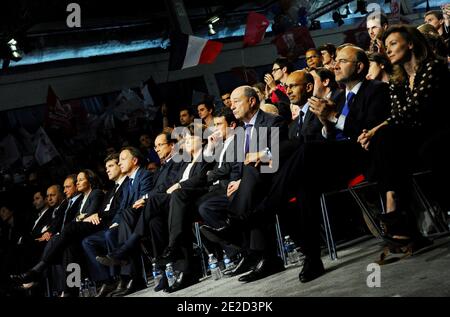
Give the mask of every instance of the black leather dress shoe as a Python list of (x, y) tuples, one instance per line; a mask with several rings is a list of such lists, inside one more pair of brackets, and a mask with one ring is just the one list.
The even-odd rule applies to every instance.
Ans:
[(261, 259), (253, 270), (249, 273), (240, 277), (238, 280), (241, 282), (252, 282), (282, 271), (285, 270), (284, 264), (282, 260), (278, 257), (271, 258), (265, 258)]
[(16, 283), (19, 284), (25, 284), (38, 281), (40, 277), (40, 274), (37, 272), (31, 270), (24, 273), (15, 275), (10, 275), (10, 279)]
[(198, 279), (195, 279), (191, 274), (183, 273), (185, 272), (180, 272), (174, 284), (168, 288), (164, 289), (164, 292), (171, 293), (172, 293), (190, 286), (198, 282)]
[(116, 292), (111, 296), (114, 297), (120, 297), (128, 295), (134, 293), (143, 289), (147, 288), (147, 286), (144, 280), (143, 279), (137, 280), (135, 279), (131, 279), (128, 283), (126, 289), (121, 292)]
[(156, 292), (160, 292), (158, 291), (164, 290), (169, 287), (167, 278), (164, 273), (163, 275), (158, 284), (159, 285), (155, 285), (154, 290)]
[(299, 278), (300, 282), (305, 283), (306, 283), (315, 279), (319, 277), (325, 273), (325, 271), (321, 258), (315, 259), (309, 257), (305, 257), (303, 264), (303, 268), (299, 274)]
[(119, 259), (110, 255), (105, 255), (107, 256), (96, 256), (96, 260), (101, 264), (107, 266), (125, 266), (129, 264), (129, 260)]
[(110, 293), (115, 290), (116, 290), (117, 286), (117, 283), (103, 283), (100, 288), (95, 297), (105, 297)]
[(123, 292), (126, 289), (128, 282), (129, 281), (121, 278), (118, 283), (115, 289), (116, 290), (114, 290), (106, 295), (106, 297), (113, 297), (114, 294), (117, 293)]
[(255, 259), (249, 256), (243, 256), (234, 268), (230, 270), (222, 272), (226, 276), (227, 276), (231, 277), (242, 274), (251, 270), (256, 266), (257, 262)]

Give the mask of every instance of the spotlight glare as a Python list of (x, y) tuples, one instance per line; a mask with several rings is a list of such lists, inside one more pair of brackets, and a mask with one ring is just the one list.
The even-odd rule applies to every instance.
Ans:
[(210, 18), (209, 22), (212, 24), (213, 24), (219, 21), (220, 19), (220, 17), (218, 16), (213, 16), (214, 17)]
[(23, 53), (20, 50), (17, 45), (19, 43), (13, 38), (7, 42), (8, 47), (9, 47), (11, 58), (11, 60), (16, 61), (16, 62), (21, 60), (22, 58)]
[(208, 24), (208, 29), (209, 29), (208, 31), (209, 35), (215, 35), (216, 33), (216, 31), (214, 29), (212, 24), (210, 24), (212, 23)]

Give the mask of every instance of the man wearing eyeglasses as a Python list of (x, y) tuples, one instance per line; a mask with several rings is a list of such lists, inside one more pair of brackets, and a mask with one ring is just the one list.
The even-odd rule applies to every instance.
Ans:
[(320, 195), (325, 192), (345, 188), (349, 180), (363, 172), (368, 177), (369, 156), (362, 150), (357, 142), (358, 137), (364, 129), (376, 126), (378, 121), (389, 113), (390, 102), (387, 84), (378, 81), (365, 79), (369, 66), (369, 61), (367, 55), (361, 48), (351, 45), (347, 45), (338, 49), (335, 68), (336, 80), (345, 86), (346, 97), (343, 104), (336, 104), (330, 100), (314, 97), (308, 98), (309, 110), (316, 114), (325, 127), (323, 135), (329, 140), (310, 143), (305, 143), (298, 161), (298, 172), (297, 177), (299, 185), (297, 200), (300, 204), (300, 231), (303, 237), (303, 251), (305, 258), (302, 270), (299, 275), (299, 280), (303, 283), (313, 280), (325, 273), (320, 253)]
[(323, 60), (321, 52), (317, 49), (313, 48), (311, 48), (306, 52), (305, 57), (307, 65), (307, 70), (310, 71), (323, 66)]
[(263, 77), (266, 84), (266, 95), (270, 96), (271, 103), (275, 105), (278, 108), (280, 116), (284, 118), (288, 122), (290, 121), (289, 112), (284, 110), (288, 109), (290, 103), (286, 91), (285, 84), (289, 75), (294, 69), (292, 64), (285, 58), (277, 58), (273, 64), (271, 74), (267, 74)]
[(287, 91), (291, 104), (291, 109), (298, 109), (298, 111), (294, 111), (297, 116), (293, 116), (293, 120), (289, 126), (289, 139), (298, 139), (311, 140), (321, 138), (321, 132), (322, 125), (315, 115), (308, 110), (309, 106), (307, 100), (313, 95), (314, 87), (314, 79), (312, 75), (304, 70), (298, 70), (300, 71), (295, 71), (289, 75), (287, 82)]

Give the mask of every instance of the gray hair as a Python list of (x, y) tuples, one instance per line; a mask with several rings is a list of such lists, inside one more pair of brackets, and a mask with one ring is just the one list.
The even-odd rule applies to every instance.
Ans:
[(254, 99), (255, 97), (256, 103), (258, 106), (260, 103), (259, 97), (256, 91), (253, 87), (249, 86), (242, 86), (243, 90), (243, 93), (245, 97), (249, 98), (253, 97)]

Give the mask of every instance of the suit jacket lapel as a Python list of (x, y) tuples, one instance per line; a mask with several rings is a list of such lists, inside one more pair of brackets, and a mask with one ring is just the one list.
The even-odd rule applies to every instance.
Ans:
[(132, 188), (131, 199), (132, 199), (131, 203), (133, 203), (138, 199), (141, 197), (137, 197), (139, 192), (139, 187), (140, 179), (142, 171), (142, 166), (137, 172), (133, 181)]
[(304, 120), (303, 118), (302, 131), (304, 131), (306, 130), (308, 125), (309, 125), (311, 121), (312, 122), (314, 114), (310, 111), (309, 110), (306, 114)]

